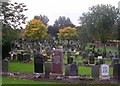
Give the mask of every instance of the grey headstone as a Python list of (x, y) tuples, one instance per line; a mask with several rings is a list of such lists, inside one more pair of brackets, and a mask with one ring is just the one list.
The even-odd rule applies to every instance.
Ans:
[(78, 66), (74, 63), (70, 65), (70, 76), (78, 76)]
[(65, 76), (69, 76), (70, 74), (70, 64), (67, 64), (65, 67)]
[(51, 71), (51, 62), (45, 62), (45, 77), (49, 78), (49, 75)]
[(92, 77), (99, 77), (99, 65), (92, 65)]
[(9, 71), (9, 61), (7, 60), (2, 60), (2, 72), (4, 73), (8, 73)]

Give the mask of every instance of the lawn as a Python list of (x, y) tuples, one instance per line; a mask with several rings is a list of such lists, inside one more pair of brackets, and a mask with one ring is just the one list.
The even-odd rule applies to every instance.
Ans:
[(2, 84), (61, 84), (63, 83), (51, 82), (47, 82), (35, 81), (23, 79), (13, 78), (8, 78), (4, 77), (3, 79), (2, 77)]
[[(10, 72), (15, 72), (28, 73), (33, 73), (34, 71), (34, 64), (18, 63), (16, 62), (10, 62), (9, 67), (10, 65)], [(88, 67), (80, 66), (78, 70), (80, 70), (78, 72), (80, 73), (78, 74), (87, 75), (91, 75), (91, 67)], [(111, 66), (110, 68), (110, 73), (111, 77), (113, 73), (113, 69)], [(64, 67), (64, 71), (65, 73), (65, 69)]]
[(34, 67), (34, 65), (32, 64), (28, 64), (20, 62), (10, 62), (9, 64), (10, 70), (9, 68), (10, 72), (18, 72), (29, 73), (33, 73)]

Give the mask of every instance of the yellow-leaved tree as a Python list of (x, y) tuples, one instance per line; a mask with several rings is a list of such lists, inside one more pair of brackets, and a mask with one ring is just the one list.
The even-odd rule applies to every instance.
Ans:
[(64, 28), (59, 30), (59, 33), (56, 35), (58, 35), (58, 39), (65, 40), (71, 40), (76, 38), (77, 36), (77, 29), (75, 28), (70, 27), (66, 27)]
[(47, 36), (47, 32), (48, 30), (46, 26), (42, 23), (42, 21), (35, 19), (34, 19), (30, 21), (26, 26), (25, 30), (23, 34), (25, 38), (31, 40), (35, 41), (42, 40)]

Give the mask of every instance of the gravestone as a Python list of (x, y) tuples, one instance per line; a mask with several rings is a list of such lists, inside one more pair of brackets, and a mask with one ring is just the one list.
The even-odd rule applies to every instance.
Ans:
[(70, 64), (67, 64), (65, 67), (65, 76), (69, 76), (70, 74)]
[(34, 72), (37, 73), (43, 73), (43, 58), (42, 54), (37, 53), (34, 58)]
[(20, 53), (18, 53), (17, 56), (17, 61), (23, 61), (23, 55)]
[(92, 65), (92, 77), (99, 77), (99, 65)]
[(17, 55), (15, 54), (13, 54), (13, 59), (11, 60), (16, 61), (16, 59)]
[(106, 54), (106, 57), (109, 61), (110, 57), (110, 53), (108, 51)]
[(89, 61), (90, 64), (94, 64), (94, 56), (90, 56)]
[(2, 73), (8, 73), (9, 71), (9, 61), (7, 60), (2, 60)]
[(114, 64), (113, 67), (113, 77), (118, 78), (116, 79), (120, 79), (120, 64)]
[(69, 56), (68, 58), (67, 56), (67, 62), (68, 64), (72, 64), (73, 62), (73, 57)]
[(109, 70), (109, 66), (106, 64), (102, 64), (100, 68), (100, 78), (99, 76), (100, 80), (110, 80)]
[(61, 50), (57, 49), (55, 50), (53, 50), (52, 53), (52, 62), (51, 69), (51, 73), (63, 74), (64, 63), (63, 58), (64, 60), (63, 56), (63, 52)]
[(76, 63), (74, 63), (70, 65), (70, 76), (78, 76), (78, 65), (77, 67)]
[(87, 59), (89, 55), (89, 50), (87, 50), (89, 49), (85, 50), (85, 54), (86, 58)]
[(112, 65), (111, 63), (112, 67), (114, 64), (118, 64), (119, 62), (119, 58), (112, 58)]
[(49, 78), (49, 75), (51, 71), (51, 62), (45, 62), (45, 77), (48, 78)]

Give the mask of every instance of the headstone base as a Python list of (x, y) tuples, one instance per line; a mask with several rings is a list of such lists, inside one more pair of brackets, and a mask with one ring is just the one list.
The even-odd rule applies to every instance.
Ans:
[(69, 79), (79, 79), (81, 77), (79, 76), (68, 76)]
[(110, 76), (100, 76), (99, 79), (102, 80), (110, 80)]
[(43, 78), (44, 77), (44, 73), (34, 73), (34, 77), (37, 78), (41, 78), (39, 77)]
[(60, 80), (64, 78), (66, 76), (64, 74), (52, 73), (51, 72), (49, 78), (55, 80), (55, 79)]

